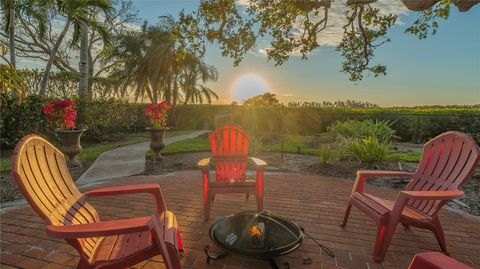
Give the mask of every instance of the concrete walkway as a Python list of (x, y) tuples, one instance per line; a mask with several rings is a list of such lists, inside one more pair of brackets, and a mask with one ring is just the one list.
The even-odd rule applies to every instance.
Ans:
[[(106, 152), (102, 153), (88, 169), (88, 170), (83, 173), (80, 178), (76, 181), (77, 185), (81, 185), (88, 184), (102, 180), (130, 176), (139, 174), (143, 172), (145, 167), (145, 154), (149, 147), (150, 141), (146, 142), (140, 143), (117, 148)], [(165, 138), (165, 144), (168, 144), (179, 141), (196, 137), (209, 131), (203, 130), (205, 131), (198, 131), (188, 134)]]

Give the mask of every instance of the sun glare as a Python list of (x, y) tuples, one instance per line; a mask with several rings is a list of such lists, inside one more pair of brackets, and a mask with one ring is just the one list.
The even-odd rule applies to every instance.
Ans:
[(251, 97), (262, 94), (268, 91), (269, 88), (267, 83), (261, 76), (254, 74), (248, 74), (244, 75), (234, 82), (233, 87), (233, 96), (234, 100), (238, 102), (242, 102)]

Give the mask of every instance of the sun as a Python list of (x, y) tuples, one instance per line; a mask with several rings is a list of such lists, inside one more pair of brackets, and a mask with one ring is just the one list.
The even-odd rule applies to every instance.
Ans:
[(242, 102), (251, 97), (265, 93), (269, 88), (267, 83), (261, 76), (254, 74), (248, 74), (244, 75), (235, 81), (233, 85), (233, 94), (234, 100), (238, 102)]

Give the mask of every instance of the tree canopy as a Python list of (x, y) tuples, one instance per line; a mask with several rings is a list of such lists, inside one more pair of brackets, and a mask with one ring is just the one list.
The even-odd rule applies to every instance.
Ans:
[[(180, 22), (176, 30), (177, 38), (183, 41), (186, 48), (204, 53), (207, 43), (217, 43), (223, 56), (227, 56), (233, 59), (234, 65), (238, 65), (248, 51), (253, 49), (259, 38), (270, 39), (269, 47), (265, 49), (268, 60), (272, 61), (276, 65), (280, 65), (287, 61), (292, 54), (299, 54), (303, 59), (307, 59), (310, 53), (319, 47), (323, 32), (330, 27), (329, 20), (329, 13), (335, 1), (330, 0), (258, 0), (240, 1), (241, 5), (229, 0), (201, 0), (197, 10), (189, 14), (182, 11), (179, 15)], [(397, 22), (397, 15), (386, 13), (375, 5), (376, 0), (348, 0), (346, 4), (338, 3), (344, 9), (343, 37), (337, 48), (343, 58), (341, 71), (347, 74), (352, 82), (362, 80), (365, 74), (382, 75), (387, 74), (387, 67), (382, 64), (374, 64), (372, 60), (375, 55), (375, 49), (389, 41), (388, 30)], [(419, 18), (404, 31), (416, 36), (421, 39), (436, 33), (439, 19), (447, 19), (451, 11), (451, 4), (456, 5), (459, 10), (463, 12), (468, 10), (480, 1), (440, 0), (419, 1), (415, 0), (400, 0), (408, 9), (419, 12)]]

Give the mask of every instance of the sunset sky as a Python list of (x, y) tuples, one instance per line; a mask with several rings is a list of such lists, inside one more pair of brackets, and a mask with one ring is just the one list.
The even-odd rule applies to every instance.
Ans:
[[(375, 62), (387, 65), (388, 73), (386, 77), (368, 77), (356, 84), (348, 80), (348, 76), (340, 72), (342, 58), (333, 45), (337, 43), (342, 29), (337, 26), (331, 27), (330, 32), (325, 36), (320, 35), (319, 39), (328, 45), (323, 45), (305, 61), (294, 55), (285, 65), (275, 67), (262, 53), (262, 49), (268, 46), (268, 39), (259, 40), (255, 49), (247, 55), (238, 67), (234, 67), (231, 59), (222, 57), (219, 51), (212, 45), (207, 52), (206, 61), (219, 69), (219, 80), (208, 85), (219, 94), (221, 103), (228, 103), (261, 91), (262, 85), (246, 79), (246, 85), (258, 85), (258, 90), (253, 89), (248, 93), (238, 93), (240, 86), (235, 87), (236, 81), (245, 75), (263, 80), (269, 92), (276, 93), (282, 102), (295, 101), (329, 101), (351, 99), (373, 102), (383, 106), (404, 106), (438, 104), (469, 104), (480, 103), (480, 5), (475, 6), (468, 12), (460, 13), (454, 6), (448, 21), (441, 21), (437, 35), (421, 41), (409, 34), (404, 34), (404, 30), (418, 15), (405, 9), (399, 0), (384, 0), (377, 3), (380, 7), (395, 11), (399, 16), (399, 23), (390, 29), (389, 36), (393, 41), (377, 48)], [(191, 11), (198, 5), (198, 1), (140, 1), (133, 1), (141, 18), (153, 23), (158, 22), (158, 16), (168, 14), (176, 15), (183, 7), (186, 11)]]

